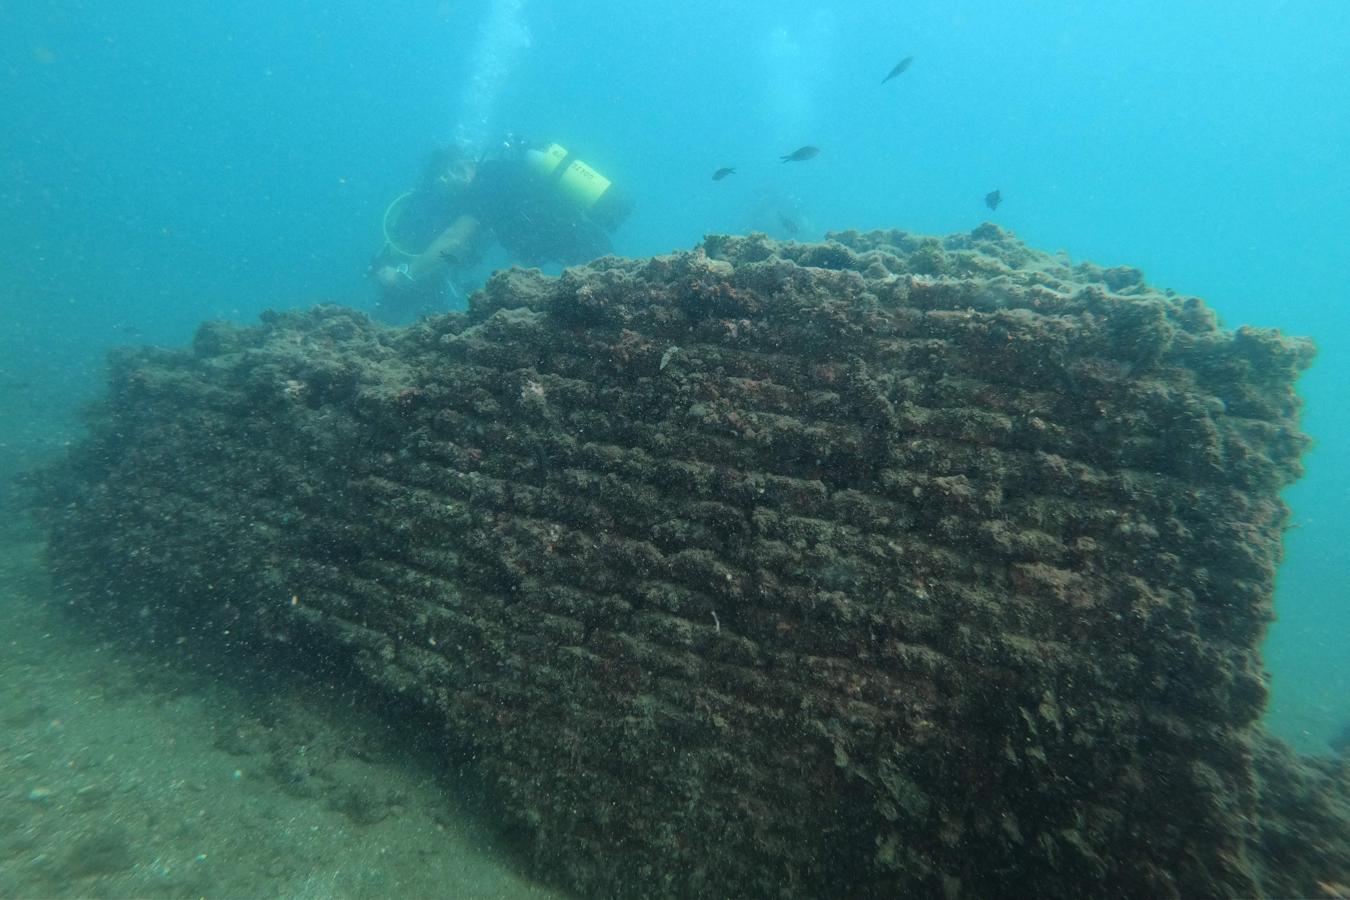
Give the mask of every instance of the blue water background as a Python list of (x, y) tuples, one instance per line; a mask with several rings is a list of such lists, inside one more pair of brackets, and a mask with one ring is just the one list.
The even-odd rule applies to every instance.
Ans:
[[(1267, 663), (1274, 674), (1273, 726), (1304, 749), (1316, 749), (1350, 718), (1350, 553), (1350, 402), (1350, 304), (1344, 276), (1350, 243), (1350, 4), (1334, 2), (877, 2), (681, 2), (490, 0), (369, 5), (317, 2), (161, 3), (0, 3), (0, 472), (41, 458), (77, 433), (74, 413), (99, 387), (105, 349), (121, 343), (183, 344), (204, 318), (254, 319), (260, 310), (329, 301), (369, 307), (373, 297), (365, 277), (387, 201), (411, 184), (428, 149), (455, 136), (516, 132), (563, 142), (631, 192), (638, 208), (615, 241), (620, 253), (649, 254), (693, 246), (705, 233), (774, 225), (784, 209), (814, 239), (830, 228), (896, 227), (930, 233), (964, 231), (990, 218), (1039, 248), (1143, 269), (1152, 283), (1204, 297), (1231, 327), (1249, 322), (1315, 338), (1322, 354), (1299, 388), (1308, 401), (1305, 427), (1316, 439), (1305, 480), (1288, 492), (1298, 527), (1289, 533)], [(806, 143), (823, 148), (811, 163), (782, 165), (777, 156)], [(898, 59), (914, 55), (911, 69), (885, 86), (879, 81)], [(997, 187), (1005, 202), (991, 215), (982, 197)], [(727, 164), (739, 173), (715, 184), (709, 173)]]

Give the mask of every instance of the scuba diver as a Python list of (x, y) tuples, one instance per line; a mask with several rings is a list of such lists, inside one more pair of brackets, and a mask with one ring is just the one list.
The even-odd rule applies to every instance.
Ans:
[(631, 205), (609, 180), (556, 143), (534, 144), (509, 136), (496, 151), (473, 158), (454, 146), (433, 152), (419, 187), (396, 198), (386, 210), (383, 223), (385, 245), (369, 269), (381, 292), (380, 309), (388, 318), (402, 319), (445, 310), (450, 296), (461, 292), (456, 278), (479, 263), (493, 242), (503, 247), (513, 264), (532, 266), (579, 264), (611, 252), (610, 235), (630, 212)]

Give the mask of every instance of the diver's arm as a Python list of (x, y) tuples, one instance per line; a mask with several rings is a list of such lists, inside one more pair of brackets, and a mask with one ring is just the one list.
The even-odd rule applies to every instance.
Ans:
[(385, 290), (399, 292), (423, 283), (426, 279), (442, 274), (447, 265), (453, 268), (466, 268), (477, 262), (480, 248), (477, 239), (480, 232), (480, 223), (473, 215), (462, 214), (447, 228), (436, 237), (421, 254), (400, 266), (384, 266), (374, 274)]
[(434, 239), (424, 252), (409, 264), (409, 276), (415, 280), (439, 271), (446, 265), (456, 268), (468, 267), (477, 261), (478, 251), (476, 239), (481, 225), (477, 218), (468, 214), (462, 214), (453, 223)]

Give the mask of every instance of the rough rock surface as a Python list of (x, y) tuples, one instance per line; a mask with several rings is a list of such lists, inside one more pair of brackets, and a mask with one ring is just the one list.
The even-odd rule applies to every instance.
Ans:
[[(169, 642), (181, 637), (230, 644), (237, 653), (342, 661), (470, 743), (508, 818), (528, 834), (540, 870), (590, 896), (1256, 896), (1263, 891), (1261, 791), (1258, 718), (1267, 699), (1257, 650), (1268, 620), (1285, 510), (1277, 494), (1300, 473), (1295, 379), (1313, 358), (1310, 344), (1258, 329), (1223, 330), (1201, 301), (1153, 291), (1136, 270), (1067, 264), (987, 227), (942, 240), (896, 233), (841, 233), (819, 246), (714, 236), (693, 252), (643, 260), (605, 259), (555, 278), (518, 270), (495, 275), (468, 312), (393, 331), (339, 308), (265, 317), (261, 327), (203, 326), (191, 351), (138, 350), (118, 357), (91, 437), (48, 482), (52, 564), (84, 607)], [(1286, 864), (1281, 886), (1314, 891), (1325, 857)], [(1324, 808), (1308, 822), (1345, 824)], [(1278, 782), (1297, 764), (1273, 760)]]

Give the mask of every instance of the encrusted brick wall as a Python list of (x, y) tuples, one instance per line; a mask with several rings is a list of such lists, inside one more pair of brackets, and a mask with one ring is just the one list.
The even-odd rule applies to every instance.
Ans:
[(473, 747), (507, 817), (531, 836), (539, 869), (591, 896), (1248, 896), (1260, 893), (1252, 732), (1265, 700), (1259, 657), (1286, 512), (1277, 493), (1300, 473), (1295, 377), (1312, 359), (1310, 344), (1256, 329), (1222, 330), (1201, 301), (1153, 291), (1135, 270), (1068, 265), (988, 227), (942, 240), (896, 233), (839, 234), (820, 246), (714, 236), (693, 252), (645, 260), (603, 260), (555, 279), (517, 270), (496, 275), (469, 311), (396, 331), (337, 308), (267, 317), (259, 328), (204, 325), (191, 351), (142, 350), (119, 357), (94, 433), (47, 488), (53, 566), (88, 610), (133, 612), (126, 620), (168, 641), (185, 634), (258, 655), (267, 647), (347, 661), (379, 687), (415, 701)]

